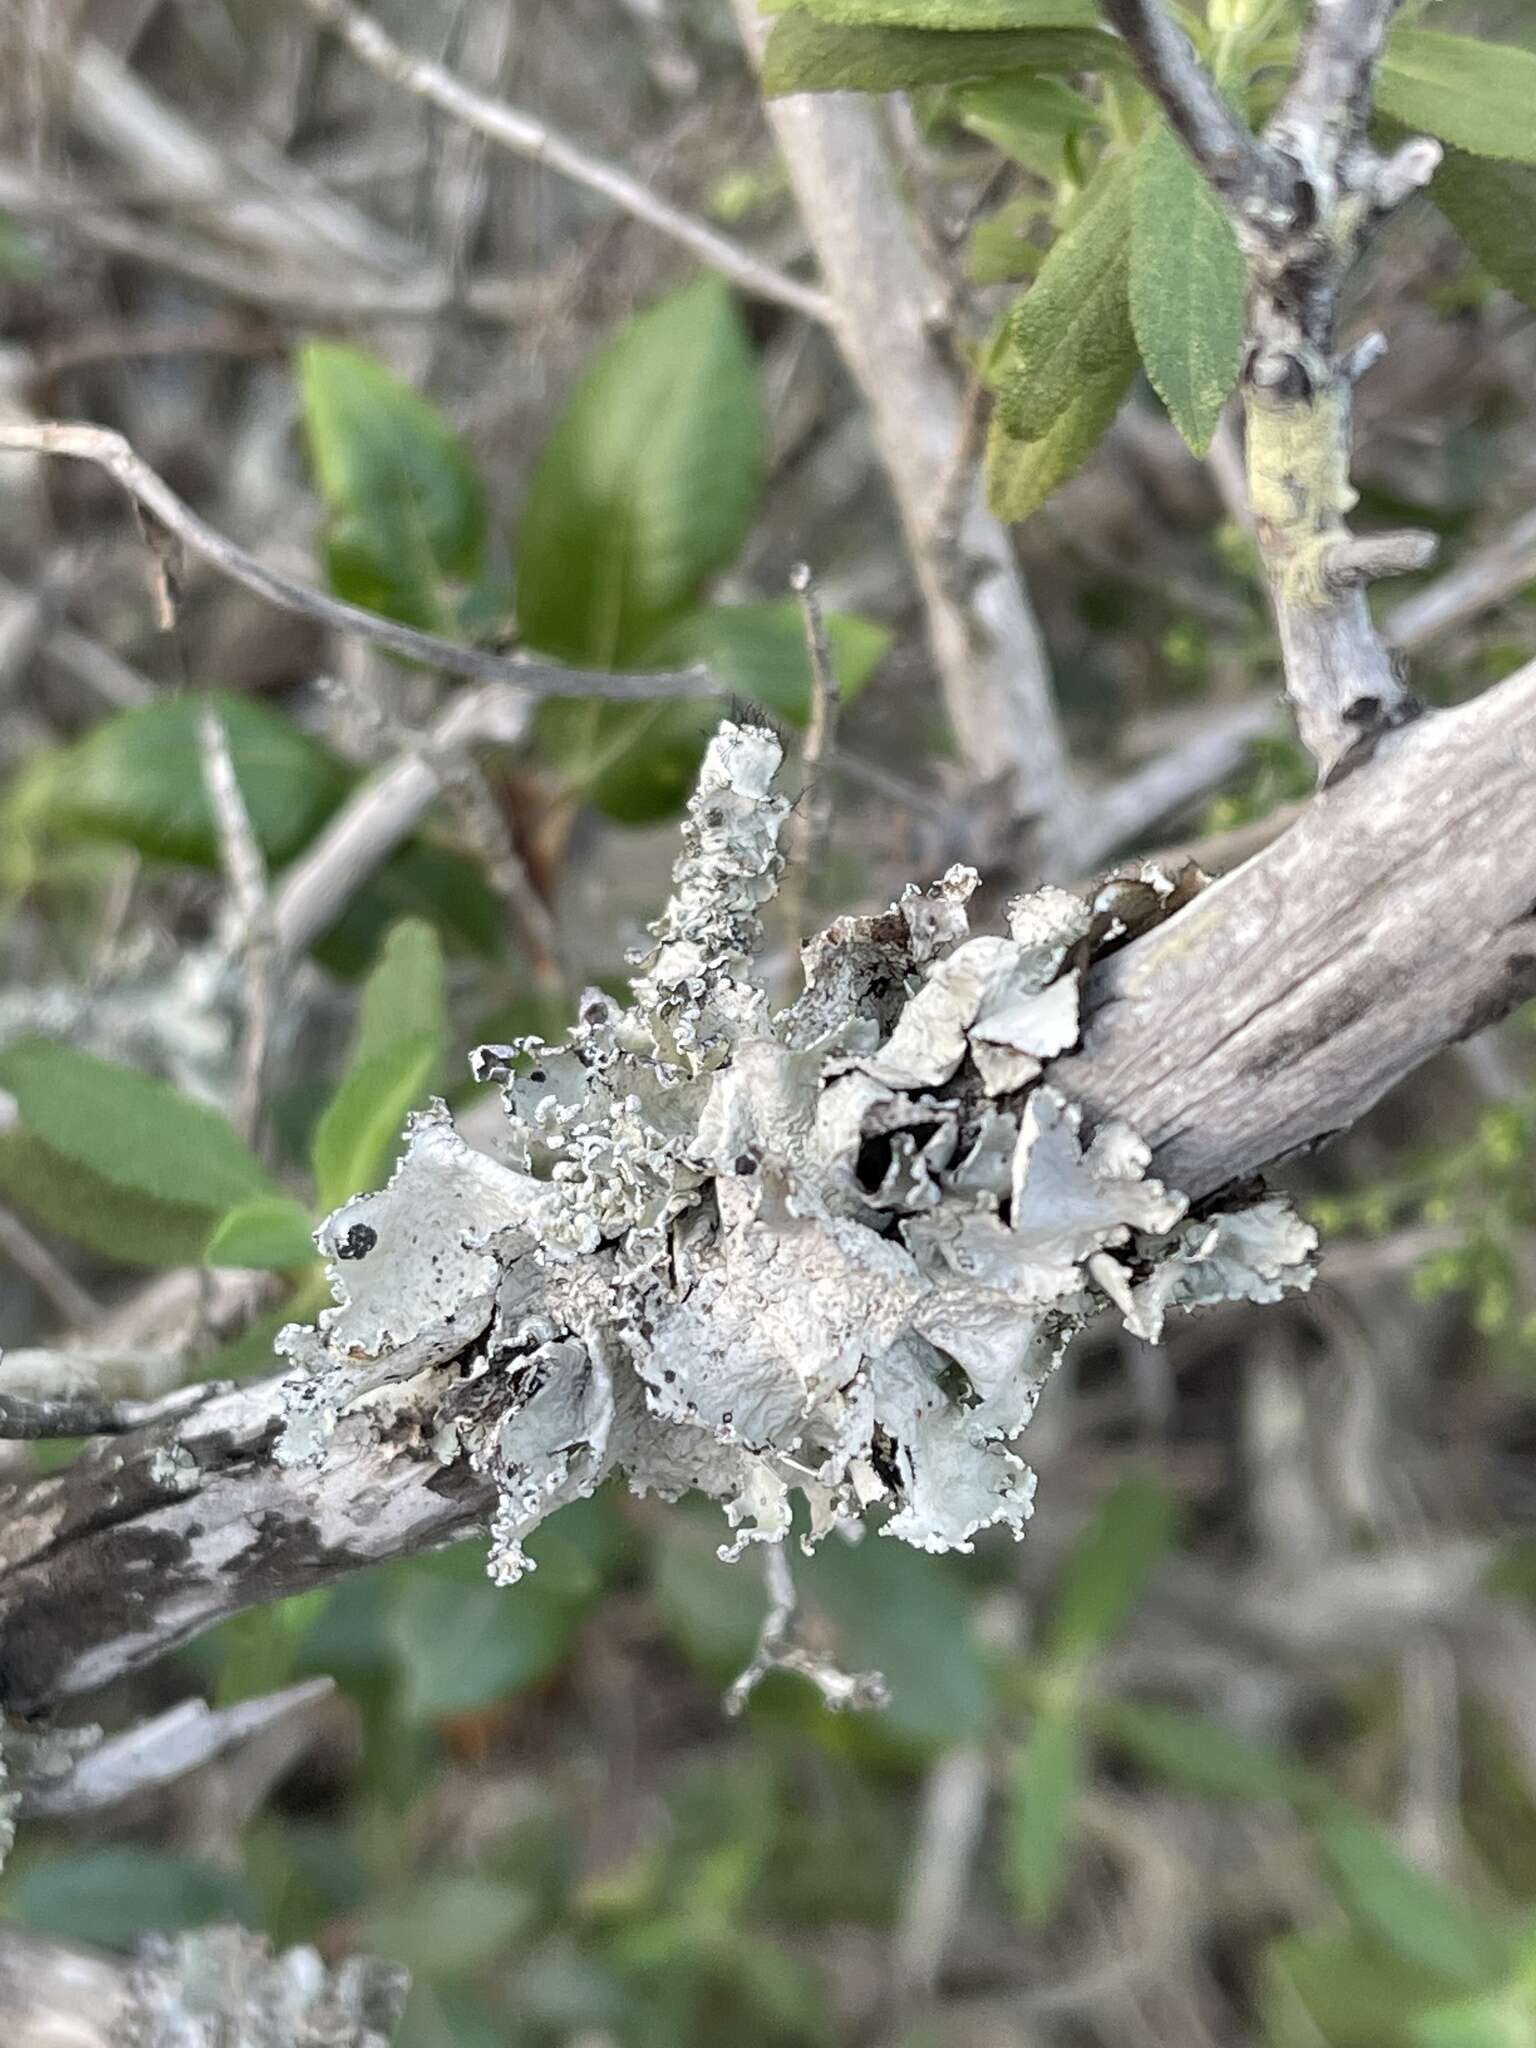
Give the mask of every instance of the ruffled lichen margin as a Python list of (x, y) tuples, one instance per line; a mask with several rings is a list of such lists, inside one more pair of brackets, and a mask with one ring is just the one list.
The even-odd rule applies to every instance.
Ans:
[(1049, 1080), (1049, 1062), (1078, 1043), (1081, 980), (1090, 962), (1177, 910), (1204, 878), (1145, 867), (1109, 879), (1089, 898), (1047, 887), (1011, 904), (1008, 935), (970, 936), (966, 906), (978, 877), (959, 867), (879, 915), (841, 918), (803, 948), (804, 991), (777, 1007), (765, 989), (763, 916), (781, 871), (780, 743), (767, 730), (725, 723), (709, 747), (685, 825), (673, 892), (625, 1005), (589, 991), (564, 1045), (533, 1039), (479, 1048), (473, 1072), (501, 1087), (507, 1122), (493, 1154), (467, 1145), (441, 1102), (414, 1118), (388, 1188), (350, 1200), (319, 1229), (336, 1305), (278, 1337), (289, 1363), (281, 1460), (314, 1458), (342, 1412), (370, 1412), (385, 1442), (409, 1413), (445, 1463), (465, 1459), (497, 1487), (489, 1569), (503, 1583), (530, 1568), (522, 1545), (546, 1516), (620, 1472), (638, 1493), (704, 1492), (721, 1503), (732, 1534), (722, 1556), (787, 1537), (798, 1493), (807, 1543), (862, 1523), (929, 1551), (968, 1550), (977, 1531), (997, 1524), (1022, 1534), (1035, 1482), (1017, 1447), (1043, 1386), (1073, 1335), (1109, 1307), (1134, 1335), (1156, 1342), (1168, 1312), (1226, 1299), (1269, 1300), (1311, 1283), (1316, 1234), (1273, 1194), (1198, 1210), (1149, 1174), (1150, 1151), (1122, 1121), (1093, 1128)]

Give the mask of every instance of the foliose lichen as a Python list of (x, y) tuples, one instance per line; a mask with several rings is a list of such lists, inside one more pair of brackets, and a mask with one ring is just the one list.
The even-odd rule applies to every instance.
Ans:
[(435, 1456), (467, 1460), (496, 1484), (491, 1574), (508, 1583), (529, 1567), (522, 1544), (548, 1514), (621, 1472), (638, 1493), (706, 1492), (720, 1502), (733, 1535), (721, 1555), (788, 1535), (795, 1494), (807, 1505), (809, 1540), (868, 1517), (886, 1534), (930, 1551), (963, 1550), (989, 1525), (1023, 1532), (1035, 1482), (1017, 1447), (1043, 1385), (1073, 1334), (1109, 1306), (1133, 1333), (1155, 1341), (1167, 1312), (1230, 1298), (1264, 1301), (1311, 1283), (1316, 1236), (1278, 1196), (1200, 1215), (1149, 1173), (1149, 1148), (1122, 1122), (1092, 1129), (1049, 1079), (1049, 1062), (1078, 1041), (1081, 978), (1094, 957), (1179, 908), (1204, 878), (1145, 867), (1107, 880), (1090, 900), (1048, 887), (1011, 905), (1008, 935), (970, 936), (966, 907), (978, 877), (961, 867), (875, 916), (841, 918), (803, 948), (804, 991), (776, 1008), (756, 964), (781, 865), (780, 745), (768, 731), (725, 723), (709, 747), (685, 824), (673, 895), (641, 956), (629, 1005), (590, 991), (564, 1044), (530, 1038), (478, 1050), (474, 1073), (501, 1086), (508, 1123), (495, 1157), (467, 1145), (441, 1102), (414, 1118), (389, 1187), (348, 1201), (320, 1230), (336, 1305), (277, 1340), (290, 1362), (284, 1459), (316, 1457), (343, 1411), (425, 1401)]

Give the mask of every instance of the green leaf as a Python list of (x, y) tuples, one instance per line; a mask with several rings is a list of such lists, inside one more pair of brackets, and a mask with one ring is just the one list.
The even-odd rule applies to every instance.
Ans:
[(1146, 1577), (1169, 1548), (1175, 1531), (1176, 1509), (1172, 1496), (1162, 1487), (1133, 1472), (1114, 1487), (1066, 1563), (1046, 1638), (1046, 1656), (1054, 1663), (1075, 1662), (1102, 1649), (1120, 1628), (1139, 1594)]
[(328, 1214), (353, 1195), (381, 1186), (394, 1158), (403, 1147), (403, 1127), (409, 1111), (425, 1102), (442, 1059), (443, 1043), (435, 1037), (401, 1041), (382, 1054), (352, 1067), (317, 1126), (313, 1154), (319, 1208)]
[(443, 957), (439, 938), (432, 925), (420, 919), (401, 920), (387, 935), (377, 963), (362, 990), (352, 1061), (365, 1063), (408, 1041), (430, 1036), (446, 1044), (448, 1027)]
[(1524, 165), (1473, 156), (1449, 147), (1430, 187), (1430, 196), (1463, 240), (1482, 269), (1498, 284), (1536, 308), (1536, 169)]
[(1320, 2040), (1335, 2048), (1402, 2048), (1417, 2017), (1444, 1998), (1445, 1985), (1435, 1974), (1356, 1936), (1302, 1935), (1275, 1943), (1265, 1956), (1265, 2041), (1277, 2048), (1316, 2048)]
[(19, 1129), (54, 1153), (120, 1190), (183, 1208), (210, 1210), (218, 1217), (249, 1197), (274, 1192), (263, 1167), (220, 1113), (180, 1093), (166, 1082), (54, 1041), (33, 1037), (0, 1050), (0, 1087), (16, 1099)]
[(1035, 1922), (1047, 1919), (1059, 1900), (1067, 1867), (1067, 1854), (1082, 1772), (1082, 1744), (1075, 1717), (1076, 1702), (1063, 1702), (1060, 1707), (1038, 1713), (1027, 1738), (1014, 1758), (1007, 1785), (1006, 1871), (1010, 1888), (1025, 1918)]
[(310, 948), (315, 959), (337, 976), (353, 981), (364, 976), (376, 958), (389, 928), (404, 915), (422, 916), (434, 924), (444, 938), (483, 959), (496, 959), (502, 950), (506, 934), (504, 904), (489, 885), (480, 867), (463, 855), (422, 839), (405, 845), (351, 898), (344, 912)]
[(1037, 275), (1047, 251), (1033, 238), (1035, 229), (1049, 213), (1043, 198), (1028, 193), (999, 207), (994, 213), (976, 223), (966, 243), (965, 259), (968, 276), (978, 285), (1026, 280)]
[(746, 536), (762, 482), (764, 431), (753, 355), (736, 303), (722, 282), (706, 277), (629, 320), (583, 376), (544, 449), (533, 479), (519, 541), (518, 618), (528, 644), (560, 659), (601, 665), (626, 663), (666, 622), (694, 602), (707, 579), (732, 564)]
[[(152, 857), (216, 867), (219, 859), (217, 832), (206, 792), (200, 739), (201, 695), (188, 694), (156, 700), (103, 721), (85, 739), (62, 753), (51, 777), (45, 807), (46, 822), (59, 830), (128, 844)], [(343, 799), (352, 777), (340, 761), (282, 716), (243, 696), (215, 692), (211, 697), (228, 734), (231, 759), (258, 841), (270, 863), (281, 864), (305, 845)]]
[(364, 1947), (405, 1965), (414, 1975), (427, 1978), (469, 1970), (490, 1960), (526, 1932), (535, 1914), (535, 1901), (525, 1890), (502, 1879), (468, 1873), (435, 1872), (416, 1879), (372, 1910), (361, 1922)]
[(1123, 158), (1100, 170), (1083, 196), (1075, 217), (1055, 241), (1035, 280), (1008, 317), (1000, 371), (998, 416), (1007, 435), (1022, 441), (1038, 441), (1080, 401), (1090, 381), (1120, 369), (1134, 346), (1127, 297), (1130, 261), (1132, 177), (1130, 160)]
[(1488, 1996), (1437, 2007), (1414, 2020), (1411, 2035), (1413, 2048), (1529, 2048), (1536, 2035), (1536, 2001), (1521, 1987), (1510, 1987)]
[(407, 920), (393, 928), (362, 996), (358, 1030), (347, 1072), (316, 1128), (312, 1153), (319, 1205), (327, 1212), (356, 1192), (378, 1184), (409, 1110), (422, 1103), (441, 1064), (447, 1040), (442, 952), (435, 928), (419, 920)]
[(145, 1934), (174, 1932), (223, 1920), (254, 1924), (260, 1911), (246, 1883), (228, 1870), (164, 1850), (116, 1845), (52, 1858), (27, 1869), (11, 1889), (8, 1903), (15, 1922), (33, 1933), (89, 1943), (116, 1950), (130, 1950)]
[(1382, 111), (1414, 130), (1425, 131), (1474, 154), (1536, 165), (1536, 54), (1508, 44), (1488, 43), (1469, 37), (1403, 27), (1388, 39), (1377, 81), (1377, 102)]
[(486, 1575), (483, 1546), (468, 1544), (413, 1563), (402, 1575), (389, 1606), (385, 1635), (400, 1667), (400, 1710), (413, 1722), (483, 1708), (540, 1682), (561, 1666), (584, 1617), (601, 1596), (613, 1544), (607, 1504), (596, 1499), (571, 1506), (537, 1532), (527, 1549), (537, 1568), (511, 1589), (494, 1586)]
[(1145, 1768), (1177, 1787), (1214, 1800), (1305, 1802), (1324, 1793), (1320, 1780), (1276, 1751), (1208, 1717), (1160, 1705), (1119, 1701), (1107, 1708), (1104, 1725), (1114, 1742)]
[(299, 351), (297, 371), (306, 432), (316, 479), (329, 507), (328, 556), (331, 585), (344, 598), (423, 629), (443, 631), (453, 624), (453, 585), (473, 581), (481, 566), (486, 530), (486, 506), (481, 480), (457, 435), (433, 407), (363, 351), (329, 342), (310, 342)]
[[(704, 750), (720, 719), (720, 701), (682, 700), (634, 707), (609, 705), (595, 721), (549, 721), (554, 743), (546, 747), (569, 781), (610, 817), (624, 824), (645, 824), (678, 813), (692, 789)], [(777, 719), (803, 726), (809, 714), (812, 684), (800, 613), (794, 605), (766, 603), (702, 609), (682, 616), (645, 647), (641, 666), (662, 669), (703, 662), (713, 670), (724, 696), (754, 703)], [(832, 614), (824, 621), (842, 701), (850, 701), (866, 683), (890, 644), (889, 630), (856, 616)]]
[(1084, 378), (1079, 389), (1048, 432), (1035, 442), (1021, 442), (1008, 435), (995, 415), (989, 430), (987, 454), (988, 495), (993, 512), (1006, 521), (1021, 521), (1031, 516), (1088, 458), (1114, 420), (1134, 377), (1137, 359), (1133, 344), (1120, 363)]
[(204, 1254), (204, 1263), (210, 1266), (266, 1270), (289, 1270), (310, 1264), (318, 1256), (312, 1235), (313, 1220), (302, 1204), (286, 1196), (278, 1195), (249, 1201), (231, 1210), (217, 1227)]
[(986, 1668), (975, 1632), (972, 1596), (966, 1578), (948, 1562), (870, 1534), (855, 1545), (829, 1539), (809, 1559), (795, 1561), (796, 1580), (805, 1599), (837, 1625), (834, 1655), (845, 1670), (880, 1670), (889, 1683), (890, 1704), (861, 1731), (871, 1742), (922, 1755), (980, 1735), (990, 1721), (991, 1705)]
[[(813, 687), (801, 613), (793, 602), (716, 606), (685, 615), (648, 645), (644, 655), (645, 667), (668, 668), (702, 662), (710, 667), (726, 696), (746, 699), (779, 719), (803, 728), (809, 718)], [(830, 613), (824, 620), (841, 704), (850, 703), (864, 687), (886, 653), (892, 637), (888, 628), (856, 615)]]
[(1511, 1966), (1513, 1951), (1508, 1934), (1407, 1861), (1382, 1829), (1353, 1809), (1340, 1805), (1321, 1818), (1316, 1836), (1339, 1899), (1358, 1926), (1405, 1961), (1440, 1978), (1447, 1988), (1476, 1993), (1498, 1984)]
[(0, 1132), (0, 1194), (41, 1226), (104, 1256), (127, 1264), (156, 1268), (199, 1264), (219, 1214), (213, 1210), (157, 1201), (137, 1192), (127, 1191), (58, 1154), (23, 1131)]
[(1137, 343), (1150, 380), (1193, 453), (1204, 456), (1240, 370), (1246, 331), (1246, 266), (1227, 215), (1172, 129), (1160, 118), (1137, 151), (1130, 275), (1130, 309)]
[(1096, 124), (1101, 117), (1091, 102), (1059, 81), (1025, 72), (957, 89), (953, 103), (963, 125), (1042, 177), (1053, 180), (1060, 175), (1066, 139)]
[(668, 1633), (706, 1675), (717, 1682), (731, 1679), (746, 1666), (754, 1650), (768, 1601), (760, 1577), (745, 1582), (738, 1569), (719, 1560), (717, 1518), (712, 1509), (706, 1517), (675, 1511), (660, 1526), (653, 1544), (648, 1578), (649, 1591)]
[(791, 0), (791, 5), (822, 20), (841, 25), (898, 26), (941, 31), (1038, 29), (1043, 28), (1096, 28), (1100, 17), (1096, 0)]
[(913, 28), (838, 26), (797, 9), (776, 21), (764, 54), (762, 84), (769, 97), (805, 91), (860, 90), (879, 93), (985, 79), (1016, 71), (1076, 72), (1121, 70), (1126, 62), (1122, 44), (1093, 29), (1039, 29), (952, 31)]

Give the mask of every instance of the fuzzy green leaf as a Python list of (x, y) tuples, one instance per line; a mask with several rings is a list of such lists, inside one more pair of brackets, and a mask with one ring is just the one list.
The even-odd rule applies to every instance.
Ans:
[(1128, 299), (1131, 222), (1131, 179), (1129, 162), (1123, 159), (1100, 172), (1086, 192), (1076, 216), (1055, 241), (1030, 289), (1017, 303), (1007, 322), (997, 412), (1005, 433), (1018, 441), (1037, 442), (1082, 398), (1093, 380), (1121, 368), (1134, 350)]
[(1412, 2048), (1529, 2048), (1536, 2031), (1536, 1992), (1524, 1985), (1507, 1986), (1486, 1996), (1436, 2007), (1415, 2020), (1411, 2034)]
[(1511, 45), (1431, 31), (1400, 27), (1388, 40), (1377, 81), (1377, 103), (1383, 112), (1412, 129), (1424, 131), (1479, 156), (1536, 164), (1536, 53)]
[(437, 1038), (420, 1037), (401, 1041), (379, 1055), (351, 1068), (317, 1127), (313, 1152), (319, 1206), (328, 1213), (357, 1192), (377, 1187), (385, 1179), (392, 1148), (398, 1148), (407, 1113), (425, 1101), (441, 1061), (442, 1045)]
[(285, 1271), (309, 1265), (317, 1256), (312, 1236), (313, 1220), (302, 1204), (284, 1195), (256, 1198), (229, 1211), (212, 1235), (202, 1261), (211, 1267)]
[(1026, 1919), (1037, 1922), (1047, 1918), (1059, 1899), (1067, 1867), (1067, 1855), (1083, 1764), (1075, 1701), (1064, 1700), (1037, 1715), (1026, 1740), (1014, 1758), (1007, 1785), (1006, 1869), (1010, 1888)]
[(339, 596), (421, 628), (441, 631), (453, 624), (453, 585), (472, 581), (481, 567), (487, 524), (484, 487), (461, 440), (433, 406), (391, 374), (375, 357), (336, 343), (310, 342), (298, 354), (298, 380), (311, 459), (331, 516), (327, 539), (330, 579)]
[(1099, 121), (1098, 111), (1090, 101), (1058, 80), (1026, 72), (956, 89), (953, 102), (962, 124), (1037, 174), (1053, 181), (1059, 175), (1066, 140)]
[(1114, 420), (1135, 373), (1137, 358), (1127, 325), (1124, 357), (1109, 368), (1084, 377), (1067, 405), (1046, 434), (1029, 443), (1012, 438), (995, 416), (989, 430), (986, 465), (989, 501), (997, 516), (1007, 521), (1024, 521), (1042, 506), (1055, 490), (1083, 465)]
[(1174, 132), (1160, 119), (1141, 145), (1136, 162), (1130, 271), (1130, 308), (1136, 339), (1149, 378), (1193, 453), (1204, 456), (1239, 373), (1246, 331), (1246, 266), (1227, 215)]
[(881, 93), (929, 85), (962, 83), (1024, 70), (1067, 73), (1124, 69), (1124, 46), (1094, 29), (939, 30), (895, 27), (839, 26), (798, 9), (779, 18), (769, 39), (763, 62), (763, 87), (770, 97), (805, 91), (860, 90)]
[(754, 360), (735, 300), (720, 281), (706, 277), (629, 320), (583, 376), (543, 451), (532, 485), (520, 537), (517, 617), (528, 644), (564, 660), (597, 664), (625, 664), (667, 622), (695, 601), (705, 581), (734, 562), (748, 530), (761, 486), (764, 433)]
[(1536, 167), (1474, 156), (1449, 147), (1430, 187), (1430, 196), (1469, 248), (1479, 265), (1494, 281), (1536, 308)]

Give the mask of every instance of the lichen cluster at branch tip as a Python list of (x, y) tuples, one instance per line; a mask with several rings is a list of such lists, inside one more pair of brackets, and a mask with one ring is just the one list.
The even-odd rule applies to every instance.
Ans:
[(673, 891), (625, 1005), (590, 992), (564, 1045), (529, 1039), (476, 1052), (475, 1075), (502, 1086), (508, 1124), (494, 1156), (466, 1145), (441, 1103), (415, 1119), (390, 1186), (346, 1203), (319, 1231), (338, 1305), (278, 1338), (289, 1361), (283, 1459), (317, 1458), (343, 1412), (368, 1410), (391, 1443), (414, 1416), (440, 1460), (466, 1459), (498, 1489), (490, 1570), (510, 1582), (528, 1566), (521, 1545), (546, 1515), (620, 1471), (638, 1493), (713, 1495), (735, 1534), (722, 1555), (788, 1535), (794, 1494), (805, 1499), (810, 1541), (861, 1518), (922, 1549), (965, 1549), (990, 1524), (1022, 1532), (1035, 1482), (1015, 1447), (1068, 1340), (1108, 1304), (1136, 1335), (1156, 1341), (1168, 1310), (1233, 1298), (1264, 1301), (1311, 1282), (1315, 1235), (1278, 1197), (1201, 1215), (1148, 1173), (1150, 1151), (1124, 1123), (1089, 1130), (1046, 1071), (1078, 1038), (1081, 979), (1089, 961), (1179, 908), (1204, 878), (1143, 868), (1108, 880), (1091, 900), (1048, 887), (1011, 904), (1008, 936), (970, 936), (965, 906), (978, 878), (962, 867), (876, 916), (843, 917), (804, 948), (804, 992), (775, 1009), (755, 965), (781, 865), (780, 745), (768, 732), (726, 723), (710, 745), (688, 813)]

